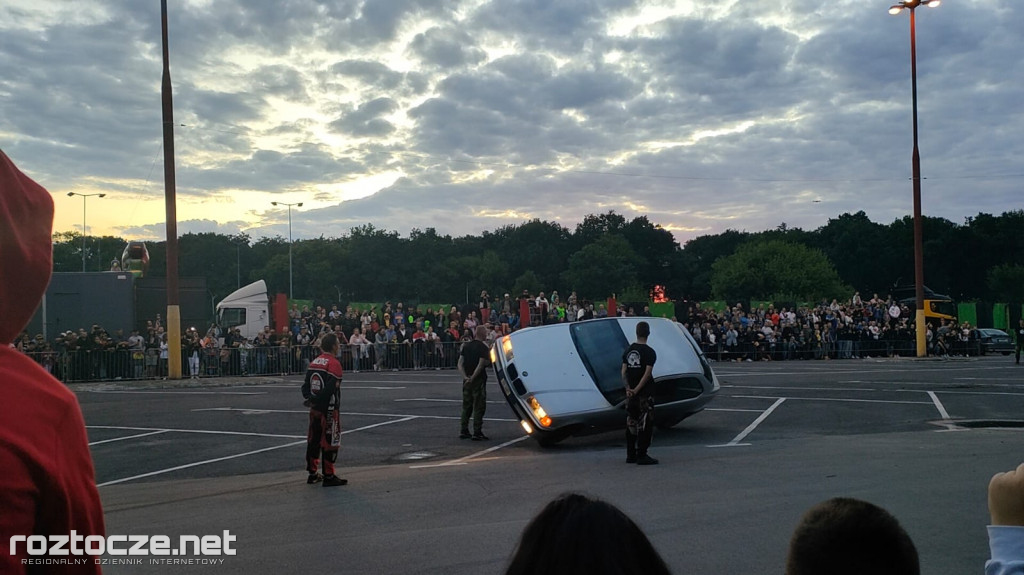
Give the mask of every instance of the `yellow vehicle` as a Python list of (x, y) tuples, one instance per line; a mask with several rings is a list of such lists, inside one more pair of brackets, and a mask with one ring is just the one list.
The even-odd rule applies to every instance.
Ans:
[(946, 319), (955, 322), (957, 321), (957, 308), (956, 303), (949, 299), (928, 298), (927, 294), (924, 301), (925, 317), (928, 319), (934, 318), (939, 319)]
[[(944, 319), (955, 322), (957, 321), (957, 305), (949, 296), (935, 293), (925, 285), (924, 290), (924, 314), (927, 322)], [(914, 286), (899, 286), (893, 288), (892, 293), (893, 298), (912, 309), (916, 309), (916, 295)], [(937, 325), (939, 321), (933, 321)]]

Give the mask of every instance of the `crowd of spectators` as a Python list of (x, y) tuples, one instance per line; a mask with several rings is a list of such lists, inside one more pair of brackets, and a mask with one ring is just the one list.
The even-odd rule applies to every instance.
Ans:
[[(578, 298), (574, 291), (564, 299), (555, 291), (491, 297), (484, 291), (473, 305), (419, 308), (389, 301), (363, 308), (341, 305), (290, 307), (287, 326), (267, 326), (254, 337), (244, 338), (239, 330), (214, 324), (204, 331), (188, 327), (182, 337), (182, 371), (187, 377), (299, 373), (318, 352), (319, 339), (332, 332), (340, 339), (339, 356), (346, 370), (454, 369), (460, 343), (472, 340), (476, 325), (488, 326), (488, 343), (521, 327), (608, 317), (608, 305)], [(713, 361), (761, 361), (807, 359), (846, 359), (916, 355), (914, 311), (890, 298), (861, 298), (859, 291), (846, 301), (823, 301), (814, 306), (775, 307), (772, 303), (747, 310), (741, 302), (716, 312), (697, 303), (676, 309), (678, 318)], [(159, 314), (140, 331), (110, 333), (99, 325), (58, 334), (52, 342), (23, 332), (14, 344), (63, 381), (155, 378), (168, 376), (168, 343)], [(937, 326), (929, 322), (926, 333), (928, 353), (935, 356), (970, 355), (975, 347), (970, 324), (941, 321)], [(621, 316), (651, 316), (649, 304), (617, 305), (614, 313)]]
[(168, 341), (161, 319), (158, 314), (156, 319), (147, 321), (144, 334), (138, 330), (132, 330), (128, 336), (120, 328), (111, 333), (98, 324), (93, 324), (90, 331), (85, 328), (58, 333), (53, 341), (47, 341), (41, 333), (32, 337), (25, 331), (11, 345), (32, 357), (54, 376), (65, 381), (116, 379), (138, 379), (159, 377), (167, 375)]
[[(852, 359), (872, 357), (916, 356), (916, 330), (914, 310), (890, 297), (882, 298), (877, 295), (865, 300), (857, 291), (850, 300), (841, 303), (837, 300), (823, 301), (814, 306), (777, 308), (772, 304), (747, 310), (739, 303), (723, 311), (704, 310), (698, 302), (690, 309), (684, 324), (710, 358), (720, 361), (760, 361), (806, 359)], [(970, 355), (978, 351), (972, 325), (943, 319), (936, 323), (926, 323), (926, 346), (928, 354), (942, 357)]]

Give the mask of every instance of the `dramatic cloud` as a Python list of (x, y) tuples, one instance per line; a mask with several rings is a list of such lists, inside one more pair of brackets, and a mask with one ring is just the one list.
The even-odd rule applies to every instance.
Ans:
[[(297, 238), (369, 223), (401, 232), (432, 227), (451, 235), (474, 234), (538, 217), (573, 228), (586, 214), (614, 210), (628, 217), (643, 215), (673, 231), (679, 241), (731, 229), (760, 230), (785, 224), (812, 229), (841, 213), (861, 210), (884, 224), (911, 213), (911, 110), (908, 17), (887, 15), (888, 4), (848, 0), (830, 2), (713, 2), (709, 0), (449, 0), (343, 1), (189, 0), (171, 3), (169, 19), (179, 230), (283, 236), (288, 224), (270, 202), (304, 202), (292, 215)], [(0, 147), (55, 194), (58, 231), (80, 226), (81, 201), (65, 192), (107, 192), (99, 210), (90, 202), (89, 227), (97, 232), (162, 239), (164, 233), (160, 15), (157, 4), (127, 0), (71, 4), (58, 0), (5, 0), (0, 7)], [(1016, 0), (947, 3), (917, 13), (919, 114), (925, 213), (959, 222), (978, 213), (1024, 209), (1019, 159), (1024, 153), (1023, 82), (1024, 4)]]

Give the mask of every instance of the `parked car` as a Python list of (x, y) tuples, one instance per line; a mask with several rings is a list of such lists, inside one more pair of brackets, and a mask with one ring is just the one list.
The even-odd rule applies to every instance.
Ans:
[(1001, 353), (1004, 355), (1008, 355), (1014, 351), (1014, 343), (1010, 335), (1001, 330), (992, 328), (981, 328), (972, 330), (971, 336), (971, 340), (978, 342), (981, 356), (990, 353)]
[(683, 326), (669, 319), (646, 317), (600, 319), (527, 328), (501, 338), (492, 345), (491, 359), (499, 387), (525, 431), (545, 447), (573, 435), (583, 435), (624, 428), (626, 395), (621, 376), (622, 353), (635, 339), (636, 324), (643, 319), (652, 327), (647, 343), (658, 353), (654, 371), (655, 424), (665, 429), (702, 410), (721, 388), (719, 382), (697, 343)]

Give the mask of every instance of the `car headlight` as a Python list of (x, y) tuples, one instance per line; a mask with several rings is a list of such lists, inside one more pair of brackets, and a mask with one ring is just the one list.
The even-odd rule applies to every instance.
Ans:
[(505, 335), (501, 340), (502, 351), (503, 351), (506, 361), (511, 361), (514, 357), (513, 349), (511, 340), (509, 335)]
[(551, 425), (552, 421), (535, 397), (529, 397), (529, 404), (538, 422), (544, 427), (548, 427)]

